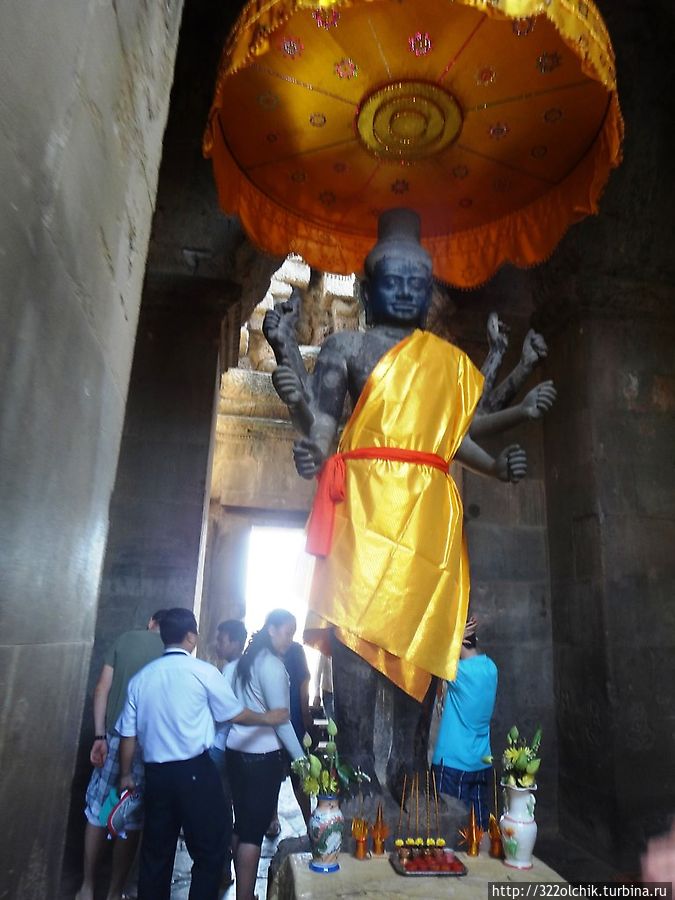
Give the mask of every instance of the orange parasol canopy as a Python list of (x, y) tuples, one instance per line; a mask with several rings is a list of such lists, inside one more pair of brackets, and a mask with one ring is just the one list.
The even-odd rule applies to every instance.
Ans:
[(432, 255), (436, 276), (459, 287), (473, 287), (489, 279), (504, 261), (527, 267), (549, 257), (569, 225), (594, 212), (610, 172), (620, 161), (623, 124), (617, 98), (613, 51), (604, 23), (591, 0), (267, 0), (252, 0), (245, 6), (224, 50), (204, 142), (204, 154), (212, 159), (222, 209), (238, 216), (253, 243), (274, 254), (299, 253), (315, 268), (340, 273), (358, 272), (376, 239), (378, 214), (391, 206), (410, 206), (421, 215), (423, 243)]

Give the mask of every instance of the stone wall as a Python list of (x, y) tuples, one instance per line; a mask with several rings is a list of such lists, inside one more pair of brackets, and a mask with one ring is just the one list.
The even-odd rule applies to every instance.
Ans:
[(0, 897), (33, 900), (55, 896), (64, 838), (64, 810), (67, 806), (95, 622), (98, 586), (108, 525), (108, 510), (119, 446), (182, 3), (105, 3), (83, 0), (48, 3), (11, 0), (3, 5), (0, 38), (0, 171), (2, 203), (0, 218), (0, 327), (1, 417), (0, 511), (2, 635), (0, 649), (0, 799), (7, 824), (0, 851)]
[(634, 315), (612, 320), (587, 310), (574, 315), (555, 339), (550, 367), (569, 383), (569, 394), (546, 425), (547, 487), (550, 528), (557, 709), (560, 757), (561, 831), (578, 842), (591, 846), (624, 869), (635, 868), (647, 836), (664, 829), (675, 806), (675, 786), (672, 763), (675, 753), (672, 695), (675, 630), (673, 543), (675, 536), (675, 469), (671, 452), (675, 435), (675, 370), (672, 351), (675, 322)]
[[(81, 876), (83, 830), (82, 799), (90, 771), (88, 756), (92, 735), (91, 697), (106, 647), (125, 629), (145, 625), (150, 614), (159, 607), (177, 605), (193, 606), (200, 595), (204, 545), (201, 539), (208, 506), (207, 487), (219, 365), (231, 362), (233, 337), (237, 338), (241, 321), (264, 293), (275, 265), (251, 249), (235, 221), (219, 213), (209, 163), (202, 158), (200, 140), (211, 97), (216, 66), (225, 35), (237, 12), (233, 6), (204, 0), (189, 0), (182, 18), (170, 112), (164, 138), (141, 310), (115, 487), (109, 484), (110, 522), (96, 622), (96, 638), (85, 693), (78, 698), (79, 748), (72, 785), (61, 894), (69, 900)], [(172, 69), (164, 75), (168, 91)]]
[(568, 388), (544, 426), (555, 663), (555, 685), (560, 757), (560, 829), (565, 836), (596, 851), (626, 871), (636, 871), (647, 836), (663, 830), (675, 806), (673, 723), (672, 708), (675, 572), (672, 555), (675, 514), (675, 467), (672, 454), (675, 371), (673, 352), (675, 278), (671, 242), (662, 238), (672, 232), (672, 197), (675, 184), (661, 85), (667, 78), (675, 15), (671, 4), (654, 2), (621, 6), (602, 4), (616, 52), (619, 89), (626, 125), (624, 162), (611, 179), (602, 201), (602, 214), (573, 228), (549, 263), (537, 273), (538, 322), (551, 335), (548, 368)]
[[(546, 461), (544, 453), (542, 424), (533, 422), (481, 442), (494, 456), (510, 443), (519, 443), (528, 451), (528, 477), (514, 486), (463, 471), (460, 478), (471, 570), (471, 610), (479, 620), (479, 639), (482, 647), (495, 661), (499, 669), (499, 686), (492, 728), (492, 750), (498, 759), (504, 747), (506, 733), (513, 724), (530, 737), (538, 724), (543, 727), (542, 766), (537, 778), (539, 787), (537, 817), (541, 829), (550, 833), (557, 829), (558, 796), (557, 781), (557, 736), (553, 689), (553, 658), (545, 482)], [(530, 326), (535, 284), (532, 273), (504, 269), (486, 286), (473, 292), (450, 292), (455, 312), (443, 320), (448, 334), (480, 367), (487, 352), (485, 329), (489, 312), (494, 309), (511, 329), (510, 342), (497, 383), (517, 364), (524, 338)], [(545, 360), (535, 371), (517, 399), (540, 380), (551, 376)], [(567, 383), (557, 378), (556, 383), (560, 396), (567, 395)]]

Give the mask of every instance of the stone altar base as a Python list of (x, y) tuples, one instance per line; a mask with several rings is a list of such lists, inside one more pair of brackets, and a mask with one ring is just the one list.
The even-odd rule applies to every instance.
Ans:
[[(345, 819), (345, 829), (343, 847), (341, 857), (353, 855), (354, 841), (351, 835), (352, 818), (356, 815), (363, 815), (371, 824), (375, 819), (378, 803), (383, 801), (383, 815), (390, 832), (385, 844), (387, 852), (393, 850), (400, 810), (388, 794), (383, 796), (364, 798), (362, 812), (359, 797), (349, 800), (341, 799), (340, 805)], [(469, 817), (465, 805), (457, 800), (444, 795), (439, 797), (440, 836), (444, 838), (448, 847), (456, 848), (459, 841), (458, 830), (466, 826)], [(270, 864), (269, 873), (271, 881), (288, 855), (310, 852), (309, 838), (305, 836), (285, 839), (281, 841)], [(401, 832), (401, 837), (415, 836), (415, 805), (412, 806), (410, 821), (410, 836), (407, 832), (408, 813), (404, 811)], [(426, 839), (426, 801), (421, 793), (419, 813), (419, 835)], [(432, 799), (431, 810), (430, 835), (436, 838), (435, 807)], [(372, 847), (371, 840), (368, 847)]]

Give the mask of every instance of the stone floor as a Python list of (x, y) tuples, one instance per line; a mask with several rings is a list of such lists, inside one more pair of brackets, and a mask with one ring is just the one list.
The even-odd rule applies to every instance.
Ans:
[[(256, 892), (260, 900), (264, 900), (267, 893), (267, 875), (270, 862), (280, 841), (286, 838), (303, 836), (306, 832), (304, 822), (292, 790), (288, 777), (281, 787), (278, 810), (281, 832), (279, 836), (273, 840), (264, 839), (258, 873)], [(181, 840), (177, 849), (171, 895), (171, 900), (187, 900), (189, 892), (191, 860)], [(219, 900), (234, 900), (236, 890), (232, 887), (223, 893)]]

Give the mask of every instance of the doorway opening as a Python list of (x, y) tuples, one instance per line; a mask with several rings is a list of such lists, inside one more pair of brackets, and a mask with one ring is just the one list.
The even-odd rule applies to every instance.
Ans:
[[(288, 609), (295, 617), (297, 622), (296, 641), (301, 643), (307, 611), (307, 600), (313, 569), (313, 559), (305, 550), (306, 535), (304, 529), (299, 527), (261, 526), (253, 525), (249, 534), (245, 594), (246, 612), (244, 622), (249, 635), (261, 628), (267, 615), (271, 610), (279, 608)], [(311, 675), (310, 686), (310, 699), (315, 695), (316, 677), (320, 655), (317, 650), (303, 645)]]

